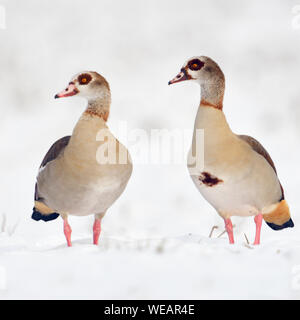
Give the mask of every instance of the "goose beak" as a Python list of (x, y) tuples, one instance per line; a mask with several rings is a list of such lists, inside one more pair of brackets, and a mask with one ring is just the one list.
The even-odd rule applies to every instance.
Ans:
[(79, 90), (78, 90), (73, 82), (70, 82), (67, 88), (63, 91), (55, 95), (55, 99), (59, 98), (72, 96), (77, 94), (78, 92), (79, 94)]
[(169, 85), (179, 82), (191, 79), (191, 77), (189, 77), (187, 73), (183, 68), (180, 73), (174, 78), (168, 82), (168, 86)]

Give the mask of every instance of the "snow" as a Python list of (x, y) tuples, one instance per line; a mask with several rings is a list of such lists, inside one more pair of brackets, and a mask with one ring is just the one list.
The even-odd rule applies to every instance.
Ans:
[(299, 251), (300, 241), (295, 238), (291, 246), (291, 239), (283, 240), (267, 239), (260, 248), (247, 247), (241, 243), (230, 247), (226, 239), (209, 239), (204, 236), (190, 234), (176, 237), (128, 240), (124, 238), (115, 238), (104, 234), (98, 247), (92, 245), (90, 237), (76, 237), (72, 248), (67, 248), (61, 239), (49, 237), (32, 245), (25, 244), (26, 240), (22, 238), (11, 239), (1, 236), (1, 263), (7, 270), (7, 287), (2, 294), (3, 298), (30, 299), (174, 299), (258, 299), (300, 298), (295, 294), (289, 293), (292, 280), (291, 265), (299, 260)]
[[(9, 299), (275, 299), (300, 299), (300, 249), (298, 185), (300, 100), (298, 68), (300, 61), (300, 30), (293, 24), (295, 1), (257, 1), (245, 2), (230, 0), (225, 2), (188, 0), (183, 1), (92, 0), (87, 3), (77, 0), (70, 2), (29, 0), (23, 3), (13, 0), (0, 0), (6, 12), (6, 29), (0, 29), (1, 52), (0, 57), (1, 110), (0, 125), (1, 164), (0, 247), (0, 299)], [(84, 101), (78, 98), (54, 100), (54, 95), (65, 87), (72, 76), (82, 70), (95, 70), (103, 74), (111, 84), (112, 104), (109, 126), (117, 134), (121, 122), (126, 121), (128, 129), (144, 129), (150, 138), (151, 129), (178, 129), (187, 133), (186, 141), (191, 141), (191, 131), (199, 100), (199, 87), (189, 83), (167, 86), (168, 81), (175, 76), (186, 59), (196, 55), (209, 55), (219, 63), (226, 76), (226, 88), (224, 111), (233, 130), (238, 133), (249, 134), (260, 140), (270, 153), (276, 165), (295, 223), (295, 228), (276, 232), (263, 225), (261, 246), (255, 247), (246, 243), (244, 233), (253, 242), (255, 229), (253, 219), (233, 219), (236, 244), (230, 247), (225, 234), (218, 238), (224, 229), (223, 222), (201, 196), (193, 185), (184, 162), (172, 165), (147, 163), (135, 165), (132, 177), (124, 193), (104, 217), (99, 247), (92, 246), (92, 231), (93, 217), (71, 217), (73, 248), (66, 248), (61, 219), (46, 223), (31, 220), (35, 179), (42, 158), (52, 143), (60, 137), (70, 134), (84, 107)], [(134, 163), (138, 156), (134, 151), (134, 143), (128, 141)], [(213, 225), (217, 225), (212, 238), (207, 237)], [(186, 158), (186, 150), (182, 150), (182, 159)], [(143, 147), (147, 149), (150, 145), (145, 142)]]

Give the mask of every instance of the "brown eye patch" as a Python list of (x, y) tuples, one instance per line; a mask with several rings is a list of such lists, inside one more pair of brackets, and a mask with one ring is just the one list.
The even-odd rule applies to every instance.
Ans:
[(200, 70), (204, 65), (204, 63), (198, 59), (194, 59), (190, 61), (189, 60), (188, 65), (189, 69), (195, 71)]
[(78, 76), (78, 80), (81, 85), (85, 85), (89, 83), (92, 79), (91, 75), (89, 74), (82, 74)]

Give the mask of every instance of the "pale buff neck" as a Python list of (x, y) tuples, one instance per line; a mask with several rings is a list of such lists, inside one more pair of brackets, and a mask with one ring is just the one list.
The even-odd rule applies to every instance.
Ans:
[(104, 121), (107, 121), (109, 115), (110, 109), (111, 99), (110, 92), (106, 92), (106, 93), (101, 95), (100, 97), (94, 98), (88, 100), (88, 105), (84, 113), (103, 118)]
[(200, 104), (196, 117), (194, 126), (194, 130), (200, 129), (204, 130), (205, 137), (211, 136), (214, 140), (214, 138), (219, 139), (228, 135), (232, 135), (233, 134), (228, 124), (225, 116), (222, 110), (213, 107), (209, 107), (205, 105)]
[(192, 144), (192, 151), (194, 155), (195, 153), (196, 147), (198, 139), (202, 137), (204, 138), (204, 145), (206, 157), (211, 150), (220, 150), (228, 143), (225, 141), (230, 141), (234, 135), (229, 126), (225, 117), (224, 113), (219, 109), (205, 105), (200, 104), (195, 121), (194, 128)]
[(221, 71), (214, 75), (213, 75), (211, 79), (201, 82), (200, 87), (201, 85), (201, 105), (215, 108), (221, 110), (223, 109), (223, 100), (225, 88), (225, 79), (223, 73)]

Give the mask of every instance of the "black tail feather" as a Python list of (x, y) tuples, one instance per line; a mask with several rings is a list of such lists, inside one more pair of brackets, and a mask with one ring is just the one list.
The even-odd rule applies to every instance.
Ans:
[(266, 222), (268, 226), (274, 230), (280, 230), (291, 227), (291, 228), (294, 227), (294, 223), (293, 223), (292, 219), (290, 219), (282, 225), (278, 225), (273, 223)]
[(40, 212), (35, 209), (37, 208), (33, 208), (33, 212), (31, 218), (36, 221), (42, 220), (46, 222), (53, 220), (54, 220), (60, 215), (57, 213), (53, 213), (45, 215), (41, 214)]

